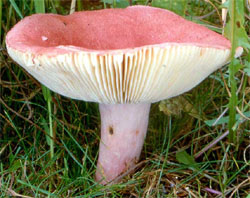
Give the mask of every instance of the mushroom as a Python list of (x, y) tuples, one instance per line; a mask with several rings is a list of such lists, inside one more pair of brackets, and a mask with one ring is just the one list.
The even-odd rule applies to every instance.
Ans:
[[(10, 56), (20, 65), (43, 84), (55, 92), (70, 98), (99, 103), (101, 119), (101, 137), (96, 175), (96, 180), (103, 184), (109, 183), (126, 171), (130, 169), (138, 162), (147, 130), (150, 104), (165, 99), (179, 95), (191, 89), (198, 84), (210, 74), (230, 61), (231, 46), (230, 41), (218, 34), (202, 26), (189, 21), (167, 10), (145, 6), (132, 6), (125, 9), (107, 9), (96, 11), (77, 12), (67, 16), (52, 14), (37, 14), (24, 18), (9, 31), (6, 38), (7, 49)], [(240, 55), (243, 49), (239, 48), (236, 53)]]

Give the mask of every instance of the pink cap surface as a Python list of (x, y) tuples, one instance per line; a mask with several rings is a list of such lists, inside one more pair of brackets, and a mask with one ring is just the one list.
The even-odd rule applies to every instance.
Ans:
[(134, 6), (123, 9), (110, 9), (95, 11), (91, 11), (77, 12), (71, 15), (65, 16), (50, 14), (38, 14), (27, 17), (20, 22), (8, 33), (6, 41), (9, 47), (23, 51), (31, 51), (41, 53), (50, 53), (54, 52), (63, 53), (68, 53), (64, 48), (58, 48), (58, 46), (74, 46), (80, 50), (95, 51), (104, 51), (130, 49), (153, 45), (162, 45), (172, 43), (188, 45), (190, 44), (199, 46), (225, 49), (230, 48), (231, 44), (226, 38), (212, 31), (207, 28), (189, 21), (169, 11), (157, 8), (146, 6)]

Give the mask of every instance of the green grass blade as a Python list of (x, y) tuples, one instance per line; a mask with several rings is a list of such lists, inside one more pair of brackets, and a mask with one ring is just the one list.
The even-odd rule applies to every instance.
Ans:
[[(48, 100), (47, 102), (49, 117), (49, 127), (50, 137), (56, 138), (53, 136), (55, 136), (53, 132), (53, 126), (52, 113), (51, 104), (51, 100)], [(54, 140), (50, 138), (49, 137), (50, 141), (50, 153), (52, 159), (54, 156)]]
[(77, 0), (77, 11), (82, 11), (83, 9), (82, 1), (81, 0)]
[[(46, 87), (42, 85), (42, 89), (44, 98), (46, 100), (47, 104), (49, 120), (49, 131), (50, 137), (56, 138), (54, 137), (53, 128), (52, 112), (51, 105), (51, 99), (52, 101), (51, 95), (51, 91)], [(34, 0), (35, 9), (36, 13), (45, 13), (45, 4), (44, 0)], [(51, 158), (55, 157), (54, 156), (54, 140), (50, 138), (49, 140), (50, 152)]]
[[(52, 112), (51, 105), (51, 94), (50, 90), (46, 87), (42, 85), (42, 87), (43, 95), (47, 103), (48, 112), (49, 120), (49, 133), (50, 137), (56, 138), (54, 137), (53, 128)], [(45, 4), (44, 0), (34, 0), (35, 9), (36, 13), (45, 13)], [(54, 156), (54, 140), (50, 138), (49, 139), (50, 153), (52, 159)]]
[(230, 39), (232, 45), (231, 58), (231, 62), (229, 66), (229, 82), (231, 89), (231, 96), (229, 102), (229, 140), (235, 144), (237, 140), (236, 135), (236, 129), (233, 129), (234, 124), (235, 126), (236, 120), (236, 107), (238, 102), (237, 89), (236, 74), (239, 70), (240, 67), (238, 67), (239, 63), (235, 58), (234, 56), (236, 51), (236, 48), (240, 46), (247, 48), (249, 48), (249, 44), (248, 42), (247, 35), (243, 26), (244, 24), (244, 1), (242, 0), (230, 0), (224, 5), (228, 8), (230, 19), (225, 28), (225, 32), (226, 36)]
[(84, 169), (83, 165), (76, 159), (72, 153), (68, 148), (64, 142), (63, 140), (61, 141), (64, 147), (73, 160), (82, 168), (80, 169)]
[(13, 7), (20, 18), (23, 18), (23, 16), (15, 1), (14, 0), (10, 0), (10, 2), (12, 6)]
[(45, 4), (44, 0), (34, 0), (35, 8), (36, 13), (45, 13)]
[(28, 187), (32, 189), (36, 189), (35, 190), (49, 196), (58, 196), (56, 195), (55, 195), (47, 191), (37, 187), (33, 185), (27, 183), (19, 179), (18, 178), (17, 182)]

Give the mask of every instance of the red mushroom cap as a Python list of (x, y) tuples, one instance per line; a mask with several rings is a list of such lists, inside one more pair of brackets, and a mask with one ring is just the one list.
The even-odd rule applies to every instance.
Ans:
[(17, 24), (8, 34), (6, 41), (9, 47), (25, 52), (28, 51), (38, 53), (50, 53), (52, 51), (60, 53), (63, 52), (68, 53), (68, 51), (63, 51), (57, 46), (72, 46), (76, 47), (80, 50), (91, 51), (96, 51), (105, 53), (111, 50), (121, 50), (139, 48), (152, 45), (161, 46), (172, 44), (191, 45), (224, 49), (229, 49), (231, 45), (229, 40), (219, 34), (199, 25), (185, 19), (167, 10), (144, 6), (135, 6), (124, 9), (109, 9), (93, 11), (77, 12), (71, 15), (64, 16), (53, 14), (38, 14), (27, 17)]

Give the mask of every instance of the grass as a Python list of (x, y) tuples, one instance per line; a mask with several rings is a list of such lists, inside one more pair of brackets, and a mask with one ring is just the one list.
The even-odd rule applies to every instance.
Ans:
[[(48, 0), (40, 1), (44, 4), (44, 8), (34, 1), (26, 1), (2, 0), (0, 4), (0, 37), (1, 47), (0, 51), (1, 81), (0, 144), (0, 197), (146, 197), (246, 197), (250, 194), (249, 163), (250, 142), (249, 137), (250, 128), (249, 121), (250, 82), (249, 77), (249, 54), (245, 51), (239, 62), (242, 66), (235, 68), (232, 75), (232, 66), (223, 68), (211, 75), (198, 86), (191, 91), (181, 96), (152, 105), (148, 132), (138, 167), (134, 174), (126, 175), (121, 183), (110, 186), (100, 186), (93, 179), (98, 152), (100, 123), (98, 108), (96, 103), (87, 103), (69, 99), (54, 93), (44, 91), (40, 84), (25, 71), (10, 59), (7, 53), (4, 40), (7, 32), (23, 17), (38, 12), (42, 12), (68, 14), (70, 9), (71, 1)], [(202, 24), (218, 32), (222, 32), (222, 26), (218, 13), (221, 13), (220, 1), (177, 1), (151, 1), (137, 0), (132, 4), (144, 4), (148, 3), (161, 7), (170, 9), (187, 18)], [(106, 7), (126, 7), (130, 1), (84, 1), (76, 0), (76, 10), (85, 10), (100, 9)], [(249, 21), (242, 24), (246, 30), (250, 30)], [(249, 20), (246, 7), (244, 12), (239, 13)], [(229, 119), (233, 129), (233, 133), (228, 132), (229, 127)], [(238, 96), (231, 103), (230, 94)], [(228, 133), (233, 137), (231, 142), (228, 138)], [(232, 77), (235, 88), (231, 89)], [(228, 109), (232, 110), (236, 113), (229, 113)], [(237, 39), (237, 33), (232, 38)], [(50, 137), (55, 137), (53, 142)], [(219, 138), (224, 134), (225, 138)]]

